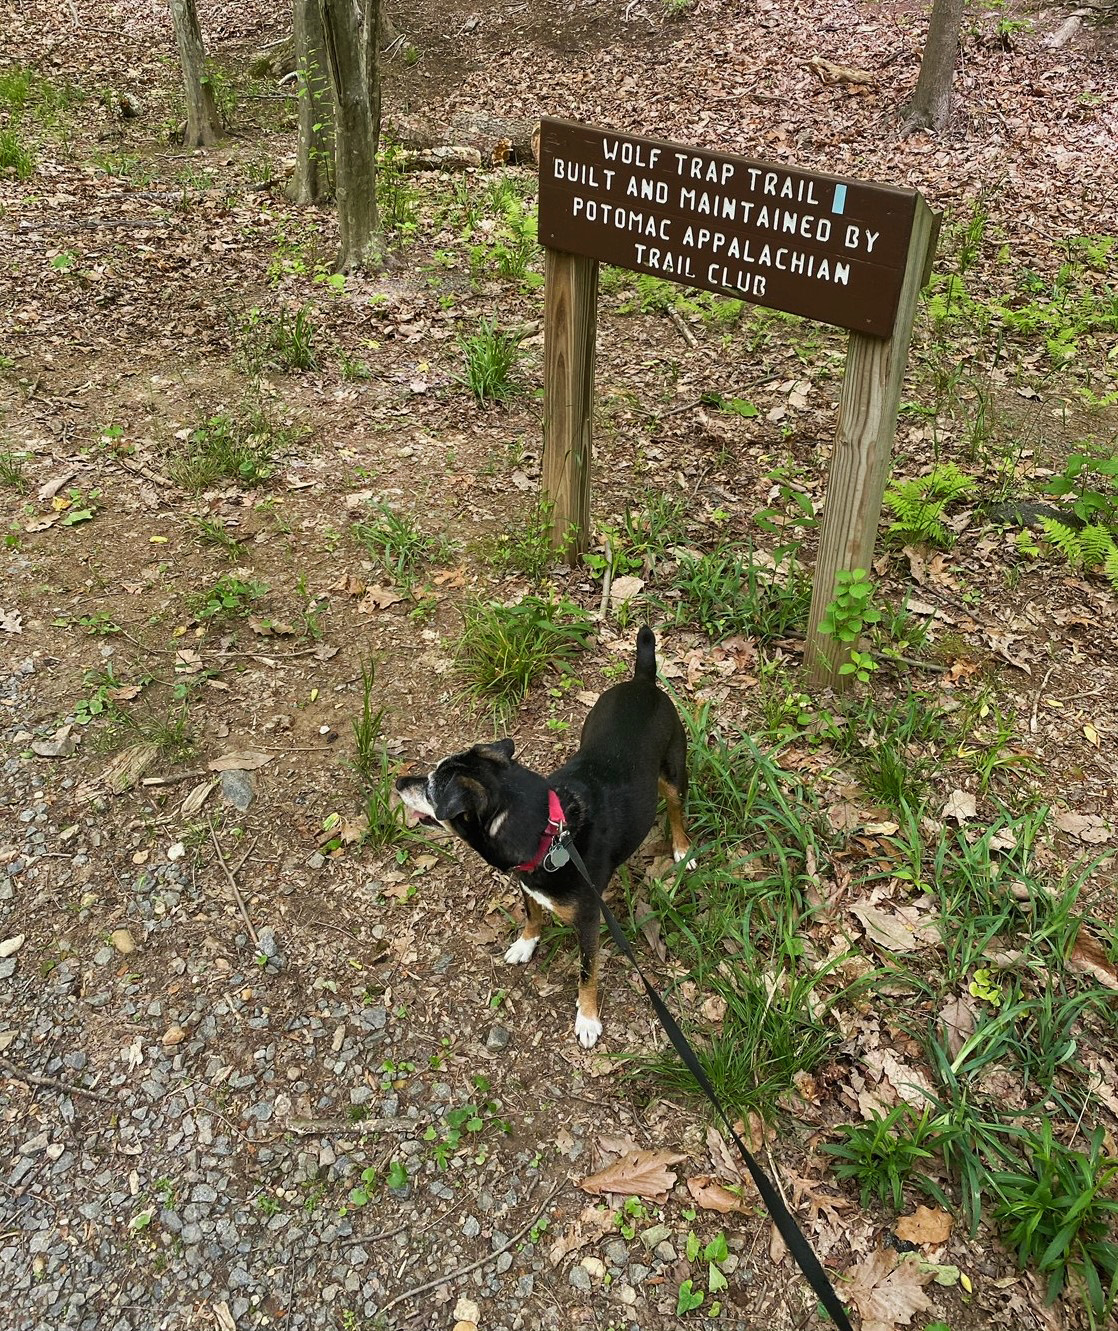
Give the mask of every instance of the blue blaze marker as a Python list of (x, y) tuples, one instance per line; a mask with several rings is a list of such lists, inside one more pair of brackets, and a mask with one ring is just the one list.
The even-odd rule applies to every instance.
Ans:
[(847, 192), (847, 185), (840, 183), (835, 186), (834, 197), (832, 205), (832, 212), (836, 214), (841, 214), (844, 212)]

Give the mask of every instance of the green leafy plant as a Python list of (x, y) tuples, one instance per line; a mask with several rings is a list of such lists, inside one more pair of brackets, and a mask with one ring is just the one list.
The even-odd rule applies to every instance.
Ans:
[(191, 597), (189, 603), (196, 619), (200, 621), (217, 618), (229, 618), (248, 615), (252, 611), (254, 603), (269, 591), (267, 584), (251, 580), (245, 580), (232, 574), (220, 576), (210, 587)]
[(410, 237), (416, 228), (418, 214), (419, 194), (405, 166), (405, 149), (383, 132), (377, 156), (376, 186), (378, 210), (383, 226), (400, 240)]
[(611, 577), (635, 574), (647, 579), (654, 575), (657, 564), (667, 557), (671, 548), (685, 539), (687, 530), (686, 508), (682, 500), (659, 494), (647, 498), (640, 507), (630, 506), (625, 509), (620, 528), (604, 523), (597, 532), (597, 549), (585, 555), (584, 564), (595, 577), (602, 577), (608, 572)]
[(475, 331), (460, 336), (457, 343), (465, 359), (465, 373), (457, 377), (473, 394), (478, 401), (504, 401), (520, 391), (513, 374), (521, 356), (520, 335), (498, 329), (494, 321), (482, 319)]
[[(183, 448), (169, 459), (167, 468), (171, 478), (185, 489), (199, 490), (216, 485), (224, 480), (248, 488), (260, 487), (274, 472), (277, 452), (294, 444), (300, 436), (298, 431), (275, 424), (261, 407), (233, 414), (219, 413), (208, 418), (191, 432)], [(213, 523), (208, 530), (214, 534)]]
[(551, 543), (552, 517), (555, 505), (544, 498), (539, 498), (523, 520), (510, 522), (504, 530), (496, 535), (486, 549), (487, 560), (496, 569), (508, 572), (514, 571), (524, 575), (534, 584), (539, 584), (557, 559)]
[(904, 1101), (884, 1116), (875, 1110), (867, 1122), (841, 1126), (842, 1141), (823, 1144), (823, 1150), (837, 1159), (834, 1171), (838, 1178), (854, 1180), (860, 1188), (862, 1206), (866, 1207), (872, 1194), (899, 1213), (904, 1203), (903, 1188), (910, 1181), (941, 1205), (948, 1205), (942, 1190), (928, 1175), (917, 1168), (932, 1159), (948, 1131), (946, 1119), (934, 1116), (928, 1106), (919, 1112)]
[(672, 582), (678, 597), (672, 602), (663, 602), (664, 611), (673, 611), (678, 622), (694, 624), (718, 641), (738, 633), (753, 636), (765, 643), (801, 629), (806, 623), (812, 591), (798, 564), (789, 562), (781, 566), (748, 548), (743, 554), (738, 546), (727, 544), (701, 555), (684, 554)]
[(370, 660), (361, 664), (362, 704), (361, 711), (352, 720), (355, 754), (352, 764), (354, 771), (367, 789), (376, 785), (383, 769), (382, 754), (378, 746), (381, 735), (386, 710), (384, 706), (374, 707), (372, 700), (375, 687), (376, 672), (374, 662)]
[(0, 485), (23, 493), (27, 488), (27, 482), (25, 472), (25, 454), (17, 453), (4, 446), (0, 451)]
[(533, 594), (512, 605), (478, 601), (464, 609), (464, 625), (455, 650), (456, 665), (465, 682), (467, 695), (489, 704), (498, 720), (505, 720), (525, 698), (530, 687), (549, 670), (569, 671), (576, 657), (588, 647), (594, 627), (580, 608), (566, 601), (550, 601)]
[(338, 354), (340, 372), (343, 380), (347, 382), (361, 382), (368, 381), (372, 376), (372, 371), (367, 361), (359, 357), (351, 355), (342, 348)]
[(228, 530), (220, 519), (193, 515), (190, 520), (198, 542), (203, 545), (215, 546), (223, 550), (229, 560), (234, 563), (243, 552), (242, 544)]
[(692, 1279), (688, 1279), (681, 1282), (677, 1295), (676, 1315), (681, 1316), (700, 1307), (705, 1300), (705, 1291), (700, 1288), (696, 1288)]
[(363, 545), (371, 560), (390, 574), (396, 584), (410, 589), (414, 584), (422, 567), (429, 562), (448, 558), (454, 549), (443, 535), (433, 536), (423, 532), (411, 515), (398, 511), (385, 502), (370, 502), (367, 515), (354, 522), (352, 530), (355, 537)]
[(878, 664), (871, 654), (860, 652), (856, 649), (850, 651), (850, 659), (839, 666), (838, 673), (841, 676), (853, 675), (860, 684), (868, 684), (873, 674), (878, 668)]
[(820, 632), (848, 645), (858, 642), (866, 627), (880, 622), (882, 614), (873, 604), (875, 586), (864, 569), (857, 569), (852, 571), (840, 570), (836, 575), (835, 593), (819, 625)]
[(55, 499), (55, 507), (64, 513), (59, 522), (63, 526), (74, 526), (92, 520), (99, 510), (102, 493), (99, 489), (84, 491), (79, 488), (73, 487), (68, 489), (63, 500)]
[(540, 250), (538, 243), (538, 221), (536, 209), (528, 207), (522, 199), (514, 195), (505, 200), (501, 217), (490, 253), (490, 259), (495, 265), (500, 276), (520, 282), (530, 287), (539, 287), (543, 280), (540, 274), (531, 270), (530, 265), (539, 258)]
[(1046, 1302), (1052, 1304), (1073, 1275), (1094, 1325), (1102, 1326), (1113, 1308), (1118, 1290), (1118, 1242), (1113, 1238), (1118, 1217), (1118, 1197), (1113, 1196), (1113, 1186), (1118, 1177), (1118, 1160), (1105, 1149), (1105, 1132), (1100, 1125), (1089, 1134), (1086, 1152), (1073, 1150), (1055, 1138), (1051, 1121), (1044, 1119), (1038, 1133), (1028, 1133), (1021, 1139), (1024, 1167), (994, 1171), (990, 1181), (999, 1199), (993, 1213), (1007, 1244), (1015, 1250), (1019, 1266), (1031, 1266), (1047, 1279)]
[[(430, 1124), (423, 1134), (423, 1140), (433, 1143), (432, 1152), (438, 1169), (446, 1169), (451, 1158), (464, 1148), (470, 1138), (476, 1136), (491, 1127), (507, 1134), (511, 1130), (508, 1122), (499, 1116), (500, 1106), (496, 1101), (484, 1100), (477, 1104), (470, 1103), (446, 1110), (443, 1114), (443, 1127)], [(475, 1088), (481, 1090), (489, 1089), (486, 1078), (475, 1078)]]
[(11, 172), (17, 180), (24, 181), (30, 178), (35, 168), (35, 157), (33, 152), (20, 138), (17, 128), (10, 124), (0, 130), (0, 171)]
[(311, 306), (303, 305), (294, 310), (282, 306), (272, 315), (254, 306), (240, 321), (238, 337), (238, 355), (248, 373), (257, 373), (269, 369), (283, 372), (316, 368), (318, 361), (314, 346), (316, 332)]
[(888, 533), (898, 540), (925, 542), (946, 549), (954, 541), (943, 520), (944, 511), (950, 503), (974, 494), (975, 481), (960, 471), (953, 463), (939, 463), (925, 476), (892, 483), (885, 493), (882, 501), (895, 518)]
[(373, 1166), (368, 1166), (361, 1171), (359, 1184), (349, 1191), (348, 1198), (349, 1204), (359, 1208), (365, 1206), (371, 1201), (377, 1181), (377, 1171)]
[(118, 712), (115, 697), (126, 683), (114, 675), (112, 668), (108, 667), (103, 671), (87, 671), (83, 676), (83, 682), (87, 687), (92, 686), (90, 694), (76, 703), (74, 709), (75, 722), (80, 725), (87, 725), (96, 718), (104, 715), (117, 716)]

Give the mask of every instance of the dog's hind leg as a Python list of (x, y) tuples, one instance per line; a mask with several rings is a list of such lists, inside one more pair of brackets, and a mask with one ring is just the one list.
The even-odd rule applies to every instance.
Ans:
[(678, 788), (666, 778), (661, 776), (658, 783), (659, 792), (665, 801), (670, 829), (673, 858), (675, 862), (686, 861), (691, 862), (690, 841), (685, 829), (683, 811), (683, 798)]
[(505, 953), (505, 961), (510, 964), (525, 964), (530, 960), (537, 946), (543, 928), (544, 912), (542, 905), (526, 891), (521, 891), (525, 913), (525, 921), (521, 933)]

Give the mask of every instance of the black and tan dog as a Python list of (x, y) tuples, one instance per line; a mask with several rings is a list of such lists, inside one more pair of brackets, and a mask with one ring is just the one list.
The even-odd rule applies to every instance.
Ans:
[(570, 861), (567, 845), (573, 842), (600, 893), (604, 891), (614, 871), (640, 846), (655, 821), (659, 793), (666, 799), (674, 858), (682, 861), (690, 851), (682, 816), (687, 782), (685, 733), (673, 703), (656, 685), (655, 638), (646, 626), (639, 631), (634, 677), (605, 691), (586, 718), (577, 754), (546, 778), (515, 762), (512, 739), (480, 744), (442, 760), (428, 775), (399, 778), (396, 790), (417, 821), (442, 823), (495, 867), (519, 876), (527, 919), (520, 935), (504, 955), (509, 964), (527, 963), (538, 945), (545, 908), (577, 929), (580, 946), (580, 975), (575, 1032), (583, 1047), (593, 1046), (602, 1031), (598, 1003), (599, 906), (597, 897)]

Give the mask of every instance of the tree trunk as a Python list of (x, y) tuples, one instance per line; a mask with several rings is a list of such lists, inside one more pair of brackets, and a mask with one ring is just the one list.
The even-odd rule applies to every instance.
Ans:
[(210, 146), (219, 140), (222, 133), (222, 123), (210, 83), (206, 76), (205, 55), (197, 13), (195, 0), (171, 0), (171, 8), (178, 49), (184, 77), (186, 108), (186, 127), (183, 144), (188, 147)]
[(293, 202), (301, 204), (317, 203), (331, 194), (333, 187), (333, 151), (332, 114), (329, 73), (327, 68), (321, 15), (317, 0), (293, 0), (295, 64), (299, 102), (297, 155), (294, 174), (289, 193)]
[(380, 92), (378, 46), (380, 0), (319, 0), (326, 56), (334, 95), (336, 194), (341, 246), (335, 269), (341, 272), (379, 268), (382, 258), (382, 241), (376, 194), (376, 162), (380, 125)]
[(967, 0), (933, 0), (928, 32), (922, 56), (918, 82), (912, 98), (901, 110), (905, 120), (901, 134), (907, 134), (923, 129), (944, 130), (950, 116), (953, 78), (959, 48), (961, 24)]

